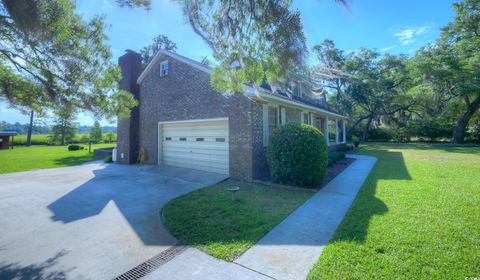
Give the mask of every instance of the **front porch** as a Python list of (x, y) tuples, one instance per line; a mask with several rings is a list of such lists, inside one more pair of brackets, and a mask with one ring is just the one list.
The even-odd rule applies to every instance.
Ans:
[(287, 123), (302, 123), (311, 125), (319, 129), (324, 135), (330, 150), (335, 150), (346, 145), (346, 118), (328, 111), (324, 111), (319, 109), (311, 110), (304, 108), (286, 106), (282, 104), (274, 103), (269, 103), (267, 104), (263, 104), (263, 126), (264, 146), (267, 146), (269, 137), (273, 130), (278, 127)]

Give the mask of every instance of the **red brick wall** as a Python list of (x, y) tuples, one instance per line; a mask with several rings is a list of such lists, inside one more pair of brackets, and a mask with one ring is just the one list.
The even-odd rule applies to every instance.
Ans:
[(9, 147), (9, 142), (10, 136), (2, 136), (1, 139), (2, 137), (2, 142), (0, 144), (0, 149), (8, 149)]

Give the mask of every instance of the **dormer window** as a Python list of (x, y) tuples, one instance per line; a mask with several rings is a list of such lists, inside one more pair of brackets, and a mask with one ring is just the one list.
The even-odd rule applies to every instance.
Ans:
[(168, 61), (163, 61), (162, 63), (161, 61), (160, 68), (160, 76), (167, 76), (169, 71), (169, 66)]
[(297, 81), (291, 81), (290, 84), (290, 88), (293, 95), (301, 97), (302, 95), (302, 87), (303, 85)]

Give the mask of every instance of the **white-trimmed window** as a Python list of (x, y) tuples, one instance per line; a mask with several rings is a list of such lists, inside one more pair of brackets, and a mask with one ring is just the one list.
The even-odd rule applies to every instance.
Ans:
[(276, 106), (263, 105), (263, 140), (264, 146), (268, 146), (269, 136), (272, 134), (273, 130), (279, 126), (279, 108)]
[(302, 122), (305, 124), (310, 124), (309, 115), (310, 114), (306, 112), (302, 112)]
[(160, 76), (167, 76), (169, 72), (169, 67), (168, 60), (166, 61), (164, 61), (160, 63)]
[(336, 132), (337, 134), (337, 125), (335, 120), (328, 120), (328, 126), (329, 136), (328, 134), (329, 143), (336, 143), (337, 138)]
[(338, 120), (337, 126), (338, 132), (338, 142), (341, 143), (344, 141), (344, 132), (343, 127), (344, 123), (343, 122), (345, 121), (341, 120)]

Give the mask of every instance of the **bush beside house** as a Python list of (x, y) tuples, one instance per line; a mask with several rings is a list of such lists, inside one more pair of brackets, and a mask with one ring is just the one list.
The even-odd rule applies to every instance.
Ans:
[(325, 177), (328, 161), (328, 149), (327, 144), (323, 135), (318, 129), (312, 126), (304, 124), (288, 124), (276, 129), (271, 135), (267, 152), (267, 158), (274, 181), (278, 183), (304, 187), (316, 187), (320, 185)]

